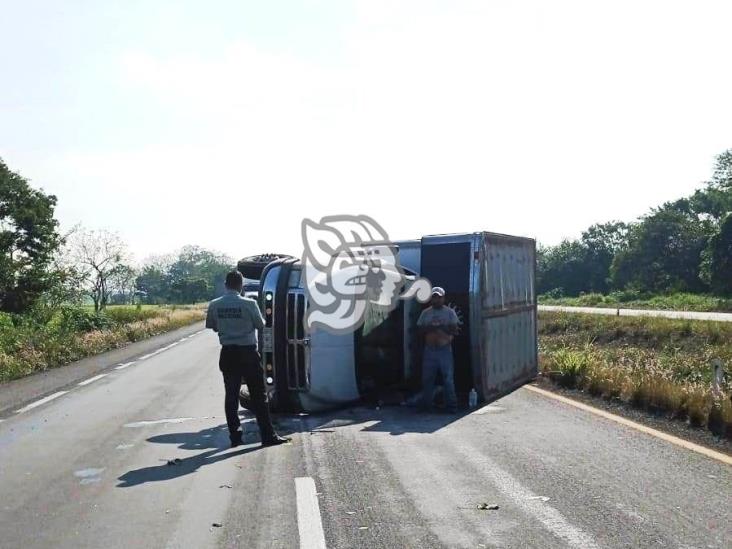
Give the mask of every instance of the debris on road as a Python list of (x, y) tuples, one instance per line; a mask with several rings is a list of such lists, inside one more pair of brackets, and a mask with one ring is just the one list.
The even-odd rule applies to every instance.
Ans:
[(478, 510), (498, 510), (500, 507), (496, 504), (480, 503), (476, 506)]
[(221, 528), (223, 526), (222, 523), (214, 522), (212, 523), (212, 527), (217, 528)]
[(223, 484), (218, 487), (220, 488), (226, 488), (231, 489), (232, 487), (232, 486), (227, 484)]
[(171, 460), (167, 460), (167, 465), (170, 466), (176, 465), (177, 466), (182, 464), (182, 460), (179, 458), (175, 458)]

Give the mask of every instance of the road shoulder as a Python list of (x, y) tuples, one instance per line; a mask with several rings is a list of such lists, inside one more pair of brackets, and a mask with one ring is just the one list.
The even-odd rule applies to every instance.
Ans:
[(203, 329), (203, 322), (197, 322), (191, 325), (168, 332), (109, 351), (63, 366), (40, 372), (21, 378), (0, 385), (0, 418), (9, 416), (16, 409), (33, 400), (47, 395), (101, 373), (119, 364), (128, 362), (141, 355), (147, 354), (182, 338), (186, 337)]
[(665, 433), (711, 449), (727, 455), (732, 456), (732, 441), (715, 436), (709, 431), (705, 429), (695, 428), (682, 421), (671, 419), (663, 415), (657, 415), (631, 406), (624, 402), (616, 400), (609, 400), (591, 395), (585, 392), (578, 390), (565, 389), (556, 385), (549, 380), (540, 377), (532, 385), (578, 402), (641, 424)]

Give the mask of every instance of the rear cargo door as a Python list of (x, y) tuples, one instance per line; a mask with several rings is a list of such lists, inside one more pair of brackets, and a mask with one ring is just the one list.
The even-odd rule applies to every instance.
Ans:
[(510, 391), (536, 376), (538, 372), (537, 347), (537, 313), (535, 287), (535, 267), (536, 261), (535, 240), (486, 233), (483, 239), (481, 278), (481, 355), (483, 396), (488, 400)]

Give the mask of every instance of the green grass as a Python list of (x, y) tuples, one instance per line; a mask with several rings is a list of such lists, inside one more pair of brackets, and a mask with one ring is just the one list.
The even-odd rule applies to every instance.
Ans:
[(89, 307), (62, 307), (57, 310), (31, 316), (0, 314), (0, 383), (40, 371), (59, 366), (200, 321), (206, 316), (203, 307), (133, 306), (111, 306), (98, 316)]
[(732, 324), (715, 322), (639, 317), (620, 317), (547, 312), (541, 312), (539, 325), (541, 368), (545, 375), (561, 386), (585, 391), (593, 395), (609, 399), (618, 399), (633, 406), (687, 421), (694, 425), (709, 428), (717, 434), (732, 436), (732, 382), (730, 378), (723, 384), (721, 396), (712, 394), (711, 386), (712, 374), (711, 361), (720, 357), (729, 369), (732, 364)]
[(547, 295), (539, 296), (539, 305), (548, 305), (617, 308), (652, 309), (705, 312), (732, 312), (732, 299), (727, 299), (715, 296), (696, 294), (680, 293), (664, 296), (655, 296), (643, 297), (633, 292), (615, 292), (607, 295), (592, 293), (582, 295), (578, 297), (551, 297)]

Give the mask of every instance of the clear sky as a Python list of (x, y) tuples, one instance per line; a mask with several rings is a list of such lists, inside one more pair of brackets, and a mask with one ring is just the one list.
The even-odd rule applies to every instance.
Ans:
[(578, 235), (587, 225), (612, 219), (631, 220), (659, 203), (688, 194), (709, 176), (714, 155), (732, 146), (732, 2), (724, 1), (396, 1), (209, 1), (0, 0), (0, 155), (9, 166), (59, 198), (57, 213), (64, 229), (76, 224), (118, 231), (139, 259), (192, 243), (216, 249), (236, 257), (266, 251), (300, 253), (300, 220), (331, 214), (369, 214), (379, 221), (394, 239), (437, 233), (485, 230), (532, 236), (547, 244)]

